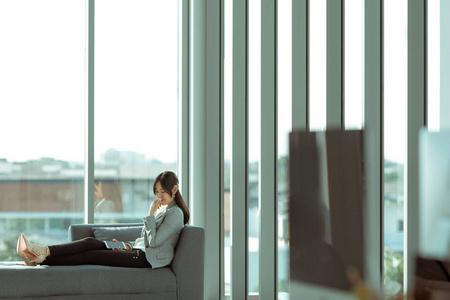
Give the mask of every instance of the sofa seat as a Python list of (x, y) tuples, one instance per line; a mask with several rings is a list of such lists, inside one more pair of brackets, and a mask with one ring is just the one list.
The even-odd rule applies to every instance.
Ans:
[[(154, 269), (148, 268), (132, 268), (91, 265), (65, 266), (27, 266), (14, 263), (0, 263), (0, 298), (13, 299), (21, 298), (40, 299), (114, 299), (132, 299), (188, 300), (203, 299), (204, 277), (204, 229), (196, 226), (186, 225), (181, 232), (180, 236), (171, 265), (161, 268)], [(140, 233), (143, 224), (105, 224), (101, 225), (87, 224), (73, 225), (69, 228), (69, 241), (93, 236), (99, 226), (109, 228), (126, 240), (134, 240)], [(131, 229), (121, 230), (131, 225)], [(132, 231), (133, 235), (125, 236)]]
[(41, 266), (33, 267), (17, 265), (13, 266), (2, 266), (1, 273), (2, 273), (1, 292), (2, 297), (48, 297), (64, 295), (82, 296), (105, 295), (118, 295), (122, 294), (133, 295), (150, 295), (156, 292), (160, 295), (166, 295), (165, 299), (177, 299), (177, 294), (176, 277), (170, 268), (151, 269), (149, 268), (131, 268), (115, 267), (92, 265), (70, 266)]

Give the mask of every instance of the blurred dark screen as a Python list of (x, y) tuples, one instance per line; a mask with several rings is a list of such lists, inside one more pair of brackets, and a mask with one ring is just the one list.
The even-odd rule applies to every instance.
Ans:
[(417, 257), (415, 269), (416, 269), (415, 288), (415, 300), (446, 300), (450, 299), (450, 263), (449, 261), (431, 258), (421, 257)]
[(290, 167), (289, 176), (290, 195), (289, 212), (290, 256), (290, 277), (292, 281), (314, 284), (344, 290), (350, 290), (350, 284), (346, 275), (346, 268), (351, 267), (357, 268), (360, 274), (364, 274), (363, 204), (364, 196), (363, 184), (364, 180), (363, 165), (363, 132), (359, 130), (346, 131), (342, 130), (329, 130), (324, 132), (309, 132), (299, 131), (290, 133), (289, 142)]

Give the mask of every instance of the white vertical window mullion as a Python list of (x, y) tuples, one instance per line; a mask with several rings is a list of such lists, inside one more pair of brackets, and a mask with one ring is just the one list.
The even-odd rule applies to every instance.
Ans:
[(261, 223), (260, 250), (260, 259), (259, 261), (260, 273), (259, 285), (260, 295), (259, 299), (277, 299), (277, 224), (276, 220), (277, 212), (277, 178), (276, 174), (277, 158), (277, 111), (276, 62), (276, 16), (277, 0), (262, 0), (261, 5), (261, 156), (259, 174), (260, 217)]
[(405, 226), (406, 230), (405, 239), (405, 254), (404, 287), (405, 291), (412, 290), (414, 286), (414, 272), (413, 274), (418, 247), (418, 234), (419, 226), (418, 222), (419, 194), (418, 188), (419, 184), (418, 155), (419, 140), (418, 131), (425, 125), (426, 83), (426, 76), (425, 61), (426, 57), (425, 46), (425, 26), (426, 0), (408, 0), (408, 78), (407, 121), (407, 162), (405, 171), (406, 175), (405, 200)]
[[(206, 133), (206, 53), (207, 49), (206, 34), (206, 3), (203, 1), (190, 1), (189, 20), (189, 78), (190, 76), (189, 85), (189, 160), (190, 164), (189, 175), (189, 196), (190, 202), (191, 224), (206, 228)], [(218, 276), (218, 269), (212, 274), (206, 267), (210, 261), (205, 257), (205, 264), (204, 299), (216, 299), (220, 297), (220, 290)], [(209, 240), (205, 233), (205, 256), (208, 248), (216, 240)]]
[(382, 250), (383, 246), (381, 226), (373, 226), (382, 222), (381, 211), (383, 190), (382, 185), (382, 150), (383, 148), (382, 143), (383, 125), (381, 121), (383, 96), (382, 89), (382, 53), (381, 49), (382, 43), (382, 13), (381, 6), (383, 0), (365, 0), (364, 8), (365, 22), (364, 69), (364, 118), (363, 122), (364, 134), (364, 140), (365, 162), (364, 166), (365, 176), (366, 201), (365, 210), (365, 226), (369, 228), (366, 232), (365, 238), (366, 264), (365, 269), (367, 282), (376, 289), (381, 288), (382, 264)]
[(87, 72), (86, 77), (86, 104), (85, 143), (85, 188), (84, 192), (85, 208), (85, 223), (94, 223), (94, 141), (94, 51), (95, 5), (95, 0), (86, 0), (86, 23), (86, 68)]
[[(205, 141), (206, 111), (205, 105), (206, 101), (206, 36), (206, 4), (202, 1), (190, 1), (190, 55), (189, 59), (190, 69), (190, 85), (189, 90), (190, 94), (189, 113), (189, 130), (190, 143), (189, 156), (190, 163), (189, 182), (190, 186), (189, 191), (189, 198), (194, 200), (190, 204), (192, 223), (199, 226), (205, 227), (205, 194), (206, 190), (205, 183), (205, 162), (206, 150)], [(205, 281), (205, 285), (208, 291), (209, 286)]]
[(180, 190), (183, 191), (183, 196), (189, 208), (190, 205), (189, 192), (189, 108), (189, 0), (179, 0), (178, 9), (179, 20), (178, 29), (178, 38), (179, 42), (178, 51), (178, 130), (178, 166), (177, 166), (180, 183)]
[(309, 112), (308, 107), (308, 90), (309, 86), (308, 71), (309, 59), (308, 55), (309, 45), (308, 31), (309, 26), (308, 13), (308, 0), (294, 0), (292, 3), (292, 128), (306, 130), (308, 127), (308, 116)]
[(326, 93), (326, 97), (327, 101), (326, 106), (326, 128), (339, 128), (343, 127), (342, 120), (343, 111), (342, 88), (342, 70), (343, 66), (342, 57), (342, 7), (342, 0), (327, 0), (326, 10), (327, 9), (327, 37), (326, 46), (327, 50)]
[(247, 68), (248, 64), (247, 59), (248, 42), (247, 35), (247, 15), (248, 2), (233, 0), (233, 92), (232, 115), (232, 148), (231, 181), (231, 207), (232, 211), (231, 234), (231, 295), (232, 299), (246, 299), (248, 291), (247, 283), (248, 265), (248, 244), (247, 237), (248, 229), (247, 214), (248, 210), (247, 205), (248, 199), (247, 195), (248, 153), (247, 142), (248, 144), (248, 112), (247, 83)]
[[(221, 60), (222, 56), (221, 41), (221, 23), (222, 17), (221, 4), (221, 0), (209, 0), (206, 6), (206, 56), (205, 101), (205, 109), (206, 113), (205, 118), (205, 126), (204, 131), (206, 135), (205, 140), (205, 185), (206, 195), (204, 203), (205, 219), (205, 238), (207, 251), (205, 251), (205, 275), (208, 280), (208, 300), (213, 294), (216, 299), (220, 298), (221, 293), (222, 273), (221, 268), (222, 238), (222, 210), (221, 212), (223, 193), (222, 177), (223, 143), (222, 137), (223, 119), (223, 105), (221, 89), (222, 79), (221, 69), (222, 65)], [(196, 193), (196, 199), (199, 193)]]

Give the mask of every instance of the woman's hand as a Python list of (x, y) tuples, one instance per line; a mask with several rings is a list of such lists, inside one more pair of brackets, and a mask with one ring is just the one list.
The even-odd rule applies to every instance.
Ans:
[(102, 191), (102, 183), (101, 181), (97, 184), (94, 183), (94, 200), (103, 199), (105, 198)]
[(160, 209), (161, 205), (161, 201), (158, 199), (157, 199), (153, 201), (150, 208), (149, 212), (149, 216), (151, 216), (155, 214), (159, 207)]
[[(118, 251), (128, 251), (132, 250), (132, 248), (130, 244), (128, 243), (124, 243), (126, 247), (126, 249), (122, 249), (121, 247), (115, 248), (114, 248), (111, 250)], [(115, 239), (113, 239), (113, 241), (118, 241)]]

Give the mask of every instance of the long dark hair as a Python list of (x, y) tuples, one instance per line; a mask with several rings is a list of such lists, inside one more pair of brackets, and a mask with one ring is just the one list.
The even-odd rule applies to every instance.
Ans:
[[(156, 178), (153, 185), (153, 191), (156, 195), (156, 184), (159, 182), (161, 185), (162, 189), (172, 197), (172, 190), (175, 185), (179, 186), (179, 181), (176, 174), (170, 171), (166, 171), (159, 174)], [(184, 224), (188, 223), (190, 216), (189, 210), (181, 194), (179, 188), (175, 194), (174, 199), (177, 205), (182, 209), (184, 217)]]

